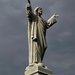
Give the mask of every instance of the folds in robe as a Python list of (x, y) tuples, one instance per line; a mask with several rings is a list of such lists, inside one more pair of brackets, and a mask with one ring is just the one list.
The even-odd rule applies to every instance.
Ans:
[(28, 39), (29, 53), (29, 64), (36, 63), (41, 63), (46, 49), (47, 48), (46, 37), (46, 30), (54, 24), (56, 23), (56, 19), (53, 17), (52, 17), (48, 20), (47, 21), (43, 20), (43, 18), (34, 14), (32, 11), (31, 5), (30, 5), (26, 7), (26, 12), (28, 19)]

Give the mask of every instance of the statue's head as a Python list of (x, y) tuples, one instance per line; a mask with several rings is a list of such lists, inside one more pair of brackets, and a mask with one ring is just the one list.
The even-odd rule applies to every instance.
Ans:
[(37, 15), (42, 15), (42, 8), (38, 6), (38, 8), (37, 6), (34, 10), (34, 14)]

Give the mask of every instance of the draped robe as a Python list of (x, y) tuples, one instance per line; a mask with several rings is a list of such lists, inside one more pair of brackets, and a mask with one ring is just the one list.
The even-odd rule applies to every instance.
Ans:
[(29, 64), (40, 63), (42, 62), (46, 48), (47, 48), (46, 37), (46, 30), (54, 24), (56, 23), (56, 19), (53, 17), (52, 17), (48, 20), (47, 21), (43, 20), (43, 18), (34, 14), (32, 11), (32, 10), (31, 6), (27, 6), (26, 8), (26, 12), (28, 19), (28, 39), (29, 53)]

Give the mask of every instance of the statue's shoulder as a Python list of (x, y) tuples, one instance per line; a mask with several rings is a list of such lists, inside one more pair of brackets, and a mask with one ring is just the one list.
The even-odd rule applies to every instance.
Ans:
[(36, 20), (38, 19), (37, 14), (36, 16), (33, 12), (33, 19)]

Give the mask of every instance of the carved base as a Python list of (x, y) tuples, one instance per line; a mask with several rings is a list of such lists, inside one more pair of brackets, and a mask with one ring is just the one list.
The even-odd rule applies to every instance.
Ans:
[(33, 66), (28, 66), (25, 70), (25, 74), (23, 75), (52, 75), (52, 71), (48, 69), (49, 68), (42, 66), (40, 66), (37, 64)]

